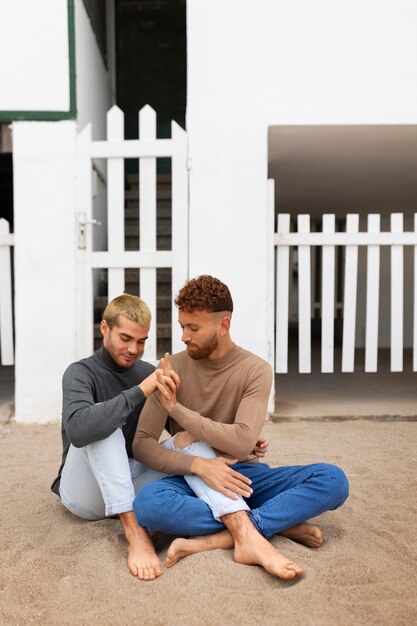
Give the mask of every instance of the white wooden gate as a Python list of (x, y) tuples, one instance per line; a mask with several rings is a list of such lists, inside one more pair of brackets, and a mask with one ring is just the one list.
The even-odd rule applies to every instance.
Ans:
[(0, 355), (0, 365), (13, 365), (14, 363), (12, 298), (13, 298), (12, 287), (11, 252), (14, 242), (14, 235), (10, 233), (9, 222), (0, 217), (0, 344), (1, 348)]
[(414, 246), (413, 302), (413, 371), (417, 371), (417, 214), (414, 215), (414, 231), (404, 233), (402, 213), (395, 213), (390, 215), (390, 232), (380, 232), (380, 214), (367, 215), (367, 232), (359, 232), (359, 214), (346, 215), (346, 232), (335, 232), (335, 215), (322, 215), (322, 232), (311, 232), (309, 215), (298, 215), (297, 220), (297, 232), (290, 232), (290, 215), (278, 214), (277, 231), (275, 235), (276, 263), (276, 373), (288, 372), (288, 340), (290, 276), (292, 272), (291, 250), (297, 247), (298, 281), (298, 330), (299, 342), (298, 365), (300, 373), (311, 373), (312, 261), (311, 249), (318, 246), (322, 247), (321, 298), (321, 372), (334, 372), (335, 267), (335, 252), (337, 245), (345, 248), (344, 259), (342, 311), (343, 324), (342, 345), (342, 372), (354, 372), (354, 365), (358, 278), (358, 246), (367, 246), (366, 286), (365, 372), (377, 372), (379, 310), (380, 298), (380, 246), (390, 246), (390, 339), (391, 371), (403, 371), (404, 271), (404, 246)]
[[(188, 277), (188, 145), (186, 132), (173, 121), (171, 139), (156, 139), (156, 112), (147, 105), (139, 113), (139, 140), (124, 140), (124, 114), (116, 105), (107, 113), (107, 141), (93, 141), (90, 124), (79, 135), (77, 141), (77, 217), (78, 239), (77, 260), (78, 264), (77, 279), (77, 342), (78, 358), (88, 355), (93, 351), (93, 269), (98, 268), (108, 269), (108, 300), (123, 293), (125, 288), (124, 270), (128, 268), (140, 268), (140, 295), (150, 307), (153, 318), (144, 356), (147, 361), (156, 361), (156, 321), (157, 295), (156, 268), (172, 268), (172, 291), (177, 291)], [(158, 157), (171, 157), (172, 181), (172, 250), (157, 250), (156, 229), (156, 161)], [(124, 159), (139, 159), (139, 204), (140, 224), (139, 249), (126, 251), (124, 244), (124, 210), (125, 200)], [(92, 176), (93, 160), (106, 159), (107, 166), (107, 251), (93, 251), (92, 227), (96, 224), (92, 212)], [(180, 333), (172, 332), (172, 351), (181, 350)], [(172, 303), (172, 326), (176, 329), (177, 311)]]

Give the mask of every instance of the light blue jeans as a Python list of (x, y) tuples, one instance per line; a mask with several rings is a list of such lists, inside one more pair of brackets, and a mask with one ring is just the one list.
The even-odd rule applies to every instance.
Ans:
[[(68, 510), (79, 517), (90, 520), (97, 520), (132, 510), (133, 500), (143, 487), (151, 482), (159, 480), (167, 475), (148, 468), (126, 454), (125, 441), (122, 430), (119, 428), (107, 438), (90, 444), (81, 448), (70, 446), (61, 477), (60, 486), (61, 501)], [(192, 493), (203, 500), (216, 520), (228, 513), (250, 509), (243, 499), (234, 500), (207, 486), (203, 480), (191, 475), (184, 477)], [(216, 456), (211, 447), (200, 441), (180, 450), (175, 449), (174, 437), (170, 437), (161, 444), (168, 448), (182, 453), (205, 458), (212, 458)]]

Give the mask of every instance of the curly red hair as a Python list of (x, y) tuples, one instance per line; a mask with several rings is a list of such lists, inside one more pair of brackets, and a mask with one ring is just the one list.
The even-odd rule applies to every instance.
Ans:
[(198, 277), (187, 281), (175, 299), (175, 303), (180, 311), (192, 312), (202, 310), (210, 312), (220, 312), (227, 311), (231, 313), (233, 310), (233, 301), (228, 287), (218, 279), (209, 275), (202, 275)]

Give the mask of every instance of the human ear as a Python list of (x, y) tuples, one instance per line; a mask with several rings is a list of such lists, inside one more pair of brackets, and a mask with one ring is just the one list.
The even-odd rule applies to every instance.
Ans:
[(220, 335), (222, 336), (228, 333), (230, 329), (230, 318), (225, 316), (220, 319)]
[(107, 320), (102, 320), (100, 324), (100, 330), (103, 337), (104, 337), (109, 333), (110, 329), (106, 321)]

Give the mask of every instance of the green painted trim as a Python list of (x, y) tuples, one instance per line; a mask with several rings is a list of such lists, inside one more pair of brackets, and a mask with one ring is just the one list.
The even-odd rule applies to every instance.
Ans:
[(75, 55), (75, 23), (74, 0), (67, 0), (68, 22), (69, 65), (69, 85), (70, 107), (68, 111), (0, 111), (0, 122), (7, 122), (27, 120), (34, 121), (56, 121), (76, 119), (77, 115), (76, 102), (76, 78)]
[(75, 19), (74, 0), (68, 0), (68, 30), (69, 52), (69, 80), (70, 102), (70, 108), (68, 113), (72, 116), (71, 119), (75, 119), (77, 117), (76, 98), (76, 69), (75, 46)]

